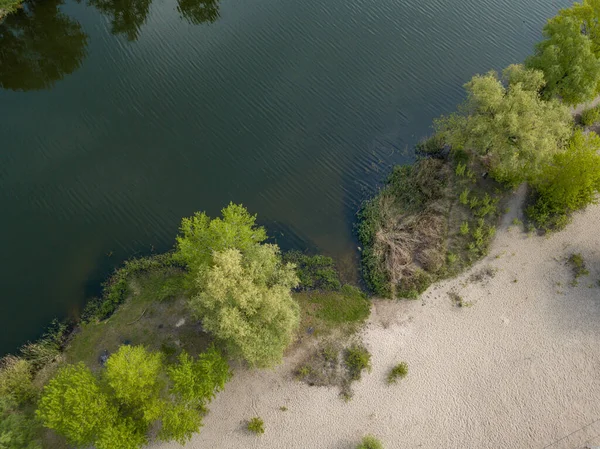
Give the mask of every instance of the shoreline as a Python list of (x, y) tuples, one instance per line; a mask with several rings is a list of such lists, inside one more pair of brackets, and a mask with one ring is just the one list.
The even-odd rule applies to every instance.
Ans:
[[(225, 390), (212, 403), (203, 428), (185, 447), (193, 449), (210, 446), (235, 449), (248, 447), (338, 449), (353, 447), (363, 434), (372, 433), (388, 447), (418, 447), (541, 448), (575, 431), (572, 435), (548, 448), (574, 448), (586, 444), (600, 444), (600, 422), (576, 431), (600, 417), (600, 381), (596, 368), (600, 363), (598, 323), (600, 319), (600, 240), (593, 225), (600, 222), (600, 206), (596, 205), (575, 215), (572, 223), (563, 231), (546, 237), (530, 236), (508, 224), (518, 214), (516, 208), (504, 218), (489, 255), (460, 276), (434, 284), (416, 301), (375, 300), (369, 321), (362, 334), (364, 342), (373, 355), (373, 371), (355, 385), (355, 396), (348, 404), (340, 400), (334, 387), (311, 387), (294, 380), (291, 372), (297, 355), (292, 352), (275, 371), (252, 371), (236, 369), (236, 374)], [(577, 287), (568, 286), (572, 274), (564, 262), (571, 252), (580, 252), (590, 263), (590, 275), (582, 279)], [(384, 379), (388, 369), (400, 360), (408, 361), (410, 375), (396, 385), (388, 386)], [(259, 437), (249, 434), (243, 427), (243, 420), (259, 415), (265, 419), (265, 434)], [(492, 278), (472, 281), (473, 274), (488, 266), (497, 270)], [(458, 293), (470, 307), (457, 308), (447, 295), (452, 291)], [(172, 443), (149, 445), (155, 449), (170, 449), (182, 446)]]

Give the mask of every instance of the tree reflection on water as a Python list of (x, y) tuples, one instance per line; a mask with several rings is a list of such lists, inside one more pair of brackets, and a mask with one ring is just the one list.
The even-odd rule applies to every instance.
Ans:
[(51, 88), (55, 82), (79, 68), (87, 52), (88, 37), (78, 22), (59, 11), (62, 0), (40, 0), (38, 1), (27, 1), (20, 10), (9, 15), (0, 25), (0, 87), (20, 91), (37, 90)]

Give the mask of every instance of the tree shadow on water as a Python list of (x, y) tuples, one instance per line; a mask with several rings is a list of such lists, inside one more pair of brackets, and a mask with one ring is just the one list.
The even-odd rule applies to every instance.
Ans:
[[(88, 5), (95, 7), (103, 14), (111, 18), (111, 32), (116, 35), (123, 35), (130, 41), (134, 41), (138, 39), (141, 28), (146, 22), (152, 0), (88, 0)], [(193, 24), (212, 23), (219, 17), (219, 13), (218, 0), (178, 0), (178, 4), (177, 9), (181, 17)]]
[(40, 90), (52, 87), (55, 82), (78, 69), (87, 53), (88, 37), (78, 22), (60, 12), (59, 7), (63, 0), (30, 0), (25, 3), (22, 9), (8, 16), (0, 25), (0, 88), (19, 91)]

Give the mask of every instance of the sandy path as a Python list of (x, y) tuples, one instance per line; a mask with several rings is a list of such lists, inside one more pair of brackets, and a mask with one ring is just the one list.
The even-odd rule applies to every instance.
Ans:
[[(521, 230), (504, 228), (499, 231), (489, 257), (463, 276), (433, 286), (417, 301), (376, 301), (363, 339), (373, 355), (373, 371), (355, 386), (355, 396), (348, 404), (340, 400), (335, 389), (308, 387), (291, 379), (289, 360), (275, 372), (239, 372), (212, 404), (203, 429), (186, 448), (235, 449), (259, 448), (270, 449), (352, 449), (363, 434), (373, 433), (382, 440), (386, 448), (494, 448), (569, 449), (600, 445), (600, 420), (555, 444), (550, 444), (600, 417), (600, 288), (595, 284), (600, 277), (600, 207), (596, 206), (578, 215), (566, 230), (550, 237), (528, 237)], [(575, 287), (570, 287), (571, 273), (564, 261), (572, 252), (582, 252), (591, 272)], [(386, 386), (385, 377), (390, 367), (401, 360), (409, 362), (409, 376), (394, 387)], [(257, 414), (265, 420), (266, 433), (258, 438), (243, 430), (243, 421)], [(469, 275), (487, 266), (497, 269), (495, 276), (483, 282), (469, 281)], [(474, 305), (462, 308), (454, 307), (446, 293), (452, 289)], [(163, 449), (181, 447), (175, 443), (157, 446)]]

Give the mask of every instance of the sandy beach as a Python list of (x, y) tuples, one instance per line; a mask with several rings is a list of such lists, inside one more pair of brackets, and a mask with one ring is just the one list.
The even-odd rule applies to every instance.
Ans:
[[(514, 216), (505, 217), (488, 256), (460, 277), (434, 285), (415, 301), (375, 300), (369, 321), (363, 333), (364, 342), (372, 354), (373, 369), (354, 385), (354, 398), (347, 403), (340, 399), (336, 389), (311, 387), (294, 380), (291, 371), (296, 366), (293, 353), (274, 371), (254, 371), (236, 370), (235, 377), (212, 403), (203, 430), (185, 447), (224, 449), (353, 449), (364, 434), (370, 433), (378, 437), (386, 448), (494, 448), (569, 449), (600, 446), (600, 250), (600, 206), (594, 206), (576, 215), (566, 230), (548, 237), (528, 236), (521, 226), (509, 226)], [(565, 260), (573, 253), (582, 253), (591, 274), (579, 279), (578, 286), (570, 286), (574, 275)], [(385, 380), (388, 370), (401, 360), (409, 364), (409, 377), (390, 387)], [(245, 420), (258, 415), (265, 421), (266, 434), (256, 437), (244, 429)], [(447, 294), (452, 291), (461, 296), (467, 307), (457, 307)], [(182, 447), (173, 443), (152, 446), (161, 449)], [(476, 276), (489, 268), (494, 270), (493, 277)]]

